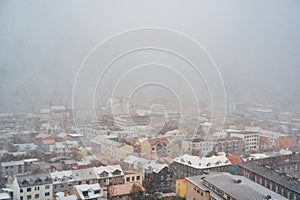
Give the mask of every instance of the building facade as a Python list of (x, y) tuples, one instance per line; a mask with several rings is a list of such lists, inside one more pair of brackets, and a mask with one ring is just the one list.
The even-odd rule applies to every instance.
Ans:
[(48, 173), (39, 173), (41, 174), (20, 175), (16, 176), (16, 177), (13, 183), (14, 199), (15, 200), (30, 200), (35, 199), (52, 200), (53, 196), (52, 180), (50, 174)]

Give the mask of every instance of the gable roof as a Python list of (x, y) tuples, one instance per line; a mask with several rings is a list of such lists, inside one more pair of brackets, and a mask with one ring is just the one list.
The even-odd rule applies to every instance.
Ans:
[(168, 138), (162, 137), (164, 138), (161, 138), (149, 139), (148, 142), (152, 147), (159, 143), (164, 143), (168, 144), (169, 142)]

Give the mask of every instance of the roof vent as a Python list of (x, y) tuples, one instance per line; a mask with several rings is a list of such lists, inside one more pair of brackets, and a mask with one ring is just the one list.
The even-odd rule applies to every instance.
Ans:
[(238, 180), (234, 180), (234, 183), (238, 183), (236, 184), (242, 183), (242, 180), (240, 179), (236, 179)]

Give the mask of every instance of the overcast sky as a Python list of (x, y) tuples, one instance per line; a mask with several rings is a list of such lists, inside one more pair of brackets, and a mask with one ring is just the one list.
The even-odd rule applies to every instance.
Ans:
[(69, 104), (72, 92), (72, 87), (76, 72), (88, 52), (96, 45), (110, 36), (129, 29), (140, 27), (160, 27), (174, 29), (189, 35), (203, 45), (213, 58), (220, 70), (225, 84), (229, 101), (253, 101), (269, 104), (277, 104), (293, 106), (298, 104), (299, 109), (300, 97), (300, 2), (296, 0), (292, 1), (282, 0), (250, 1), (170, 1), (144, 1), (138, 0), (132, 1), (14, 1), (2, 0), (0, 6), (0, 112), (21, 111), (32, 109), (36, 106), (46, 105), (52, 102), (61, 102)]

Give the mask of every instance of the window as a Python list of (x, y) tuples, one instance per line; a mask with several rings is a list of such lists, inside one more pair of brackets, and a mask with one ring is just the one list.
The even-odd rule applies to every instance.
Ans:
[(135, 181), (135, 177), (132, 177), (132, 181)]
[(39, 199), (39, 194), (35, 194), (35, 199)]
[(20, 189), (20, 193), (23, 193), (23, 189)]
[(46, 185), (45, 188), (46, 189), (50, 189), (50, 185)]
[(140, 176), (137, 176), (137, 180), (140, 180)]
[(85, 197), (88, 196), (88, 191), (82, 191), (82, 195)]
[(31, 195), (27, 195), (27, 200), (30, 200), (31, 199)]
[(46, 191), (45, 196), (49, 196), (50, 194), (51, 193), (47, 192)]
[(31, 188), (27, 188), (27, 192), (31, 192)]
[(20, 200), (23, 200), (23, 197), (21, 195)]
[(126, 182), (130, 182), (130, 177), (127, 177), (126, 180)]

